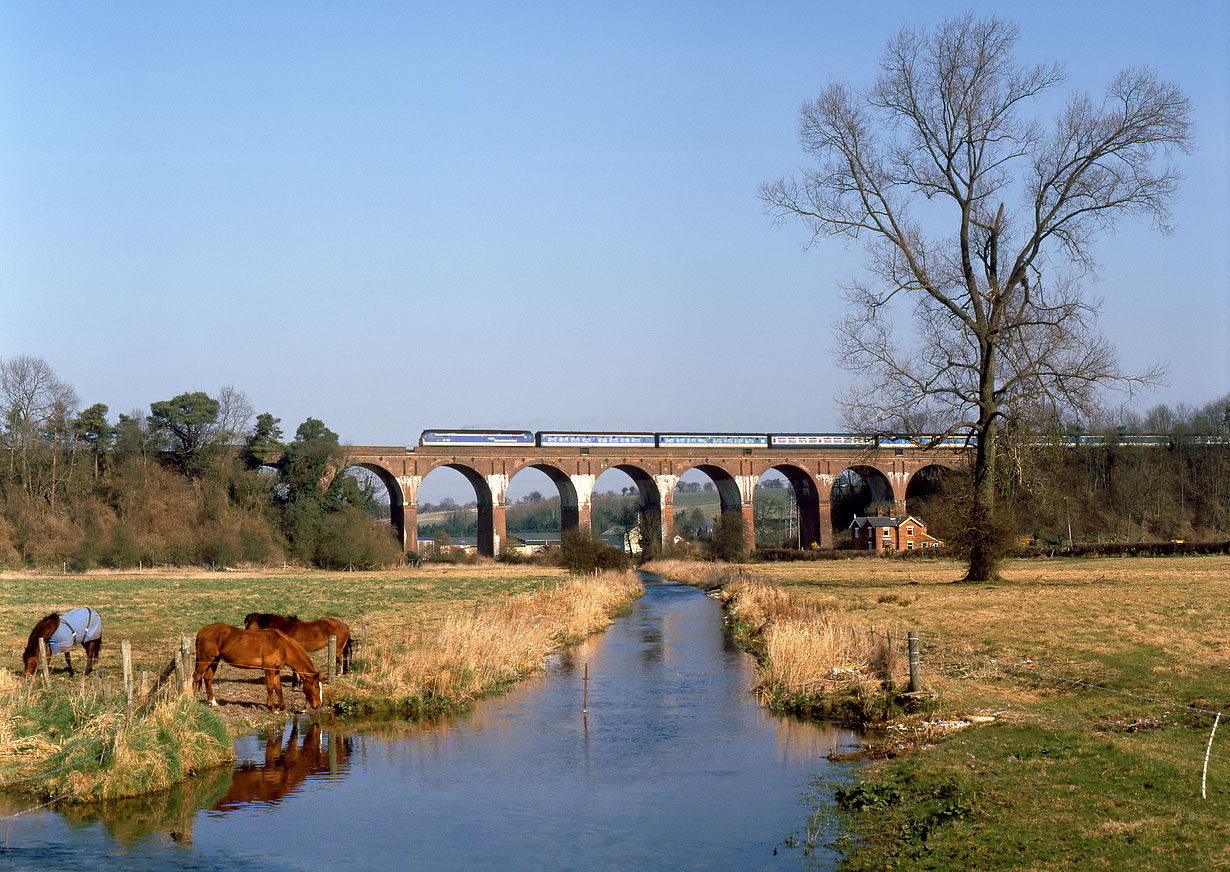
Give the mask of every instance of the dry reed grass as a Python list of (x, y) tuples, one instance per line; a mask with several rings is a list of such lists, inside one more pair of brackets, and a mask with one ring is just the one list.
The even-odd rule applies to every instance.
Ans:
[(541, 667), (546, 655), (605, 627), (644, 590), (635, 573), (623, 572), (580, 577), (547, 587), (545, 581), (538, 593), (524, 594), (485, 609), (455, 611), (433, 622), (422, 622), (385, 633), (382, 642), (372, 638), (368, 672), (341, 678), (328, 688), (328, 699), (346, 711), (352, 706), (361, 710), (391, 705), (429, 712), (458, 708)]
[(815, 706), (819, 697), (872, 699), (885, 685), (905, 676), (905, 663), (884, 637), (855, 628), (847, 612), (793, 595), (740, 567), (664, 559), (647, 565), (649, 571), (708, 589), (720, 589), (719, 598), (725, 605), (728, 620), (739, 629), (745, 643), (758, 657), (757, 693), (773, 707), (798, 709)]

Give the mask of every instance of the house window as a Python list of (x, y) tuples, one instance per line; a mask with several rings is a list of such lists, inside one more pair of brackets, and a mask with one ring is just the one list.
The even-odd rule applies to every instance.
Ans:
[(907, 526), (906, 530), (907, 534), (907, 536), (911, 536), (914, 534), (914, 530), (913, 526)]
[(907, 550), (913, 550), (914, 546), (914, 544), (912, 540), (908, 540), (907, 543)]

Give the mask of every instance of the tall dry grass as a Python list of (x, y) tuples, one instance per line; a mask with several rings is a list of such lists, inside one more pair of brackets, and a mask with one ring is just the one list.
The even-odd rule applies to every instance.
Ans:
[(396, 709), (407, 714), (435, 713), (464, 707), (482, 695), (501, 688), (541, 667), (547, 655), (602, 629), (644, 591), (638, 577), (632, 572), (610, 572), (574, 578), (547, 588), (545, 582), (538, 593), (520, 595), (486, 609), (460, 610), (433, 621), (386, 629), (383, 640), (369, 639), (368, 670), (339, 679), (328, 688), (327, 700), (345, 714), (364, 714)]
[(84, 802), (136, 796), (165, 789), (191, 775), (234, 759), (227, 725), (189, 696), (162, 692), (130, 709), (121, 697), (108, 698), (83, 689), (45, 688), (36, 680), (25, 680), (0, 671), (0, 780), (7, 791), (71, 802)]
[(856, 627), (847, 613), (793, 596), (740, 567), (664, 559), (645, 566), (648, 571), (718, 592), (729, 622), (741, 642), (758, 658), (757, 694), (771, 708), (869, 723), (875, 722), (889, 715), (896, 683), (908, 676), (908, 664), (884, 635)]

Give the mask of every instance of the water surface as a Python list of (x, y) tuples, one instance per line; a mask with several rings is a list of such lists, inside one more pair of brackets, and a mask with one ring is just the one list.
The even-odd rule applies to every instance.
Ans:
[(237, 768), (194, 779), (176, 791), (109, 809), (39, 811), (0, 821), (0, 866), (16, 869), (72, 868), (317, 870), (335, 868), (455, 870), (490, 869), (824, 869), (832, 856), (803, 858), (786, 840), (801, 833), (810, 815), (802, 799), (813, 776), (835, 777), (825, 755), (854, 748), (858, 738), (846, 730), (767, 715), (748, 691), (754, 679), (753, 663), (721, 629), (721, 606), (693, 588), (649, 581), (647, 594), (607, 632), (552, 660), (546, 672), (462, 715), (431, 724), (407, 724), (353, 732), (301, 722), (236, 742)]

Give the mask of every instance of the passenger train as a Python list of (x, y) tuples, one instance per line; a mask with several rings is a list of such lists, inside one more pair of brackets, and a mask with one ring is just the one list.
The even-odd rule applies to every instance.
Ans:
[[(574, 446), (582, 447), (599, 446), (630, 448), (673, 448), (688, 447), (786, 449), (817, 448), (870, 449), (878, 447), (912, 451), (931, 447), (953, 450), (976, 446), (977, 438), (971, 435), (948, 436), (931, 445), (937, 437), (921, 436), (915, 438), (829, 433), (748, 433), (553, 431), (455, 429), (451, 430), (423, 430), (418, 445), (445, 445), (462, 447), (523, 446), (543, 447)], [(1050, 438), (1040, 436), (1033, 445), (1060, 445), (1068, 447), (1096, 447), (1108, 445), (1162, 447), (1172, 445), (1173, 437), (1123, 434), (1116, 437), (1101, 435), (1079, 435)], [(1219, 445), (1230, 444), (1230, 439), (1218, 436), (1184, 437), (1184, 444)]]
[[(707, 447), (720, 448), (814, 448), (818, 447), (864, 449), (876, 446), (915, 449), (920, 446), (908, 439), (884, 437), (865, 437), (848, 434), (803, 434), (666, 432), (662, 433), (631, 432), (493, 430), (423, 430), (419, 442), (421, 446), (439, 445), (476, 447), (514, 445), (545, 447), (557, 446), (647, 448)], [(967, 437), (950, 437), (940, 441), (938, 448), (964, 448), (967, 444)]]

